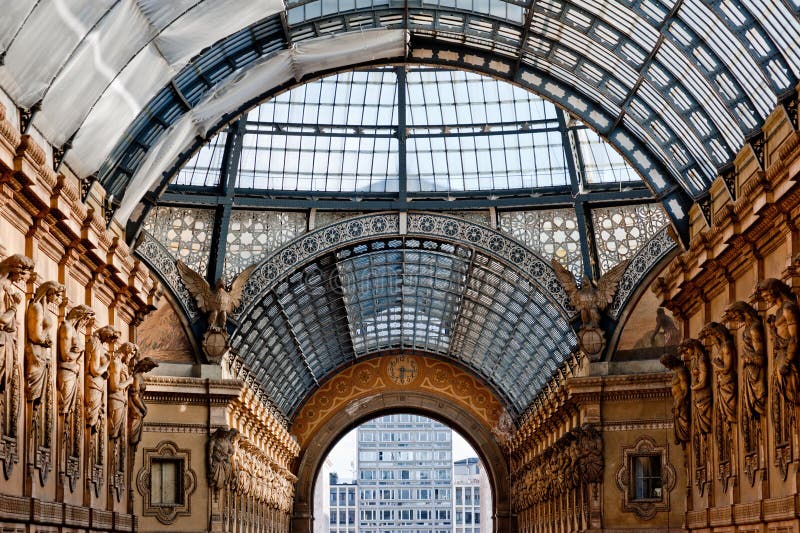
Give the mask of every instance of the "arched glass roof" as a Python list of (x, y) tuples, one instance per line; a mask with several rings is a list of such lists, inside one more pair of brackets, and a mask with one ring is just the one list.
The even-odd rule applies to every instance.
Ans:
[(282, 93), (248, 112), (240, 128), (241, 142), (228, 142), (228, 131), (218, 134), (179, 171), (174, 181), (175, 185), (219, 187), (224, 165), (237, 160), (235, 188), (279, 193), (302, 192), (345, 197), (360, 195), (385, 198), (419, 197), (536, 194), (570, 190), (573, 181), (582, 189), (611, 184), (642, 187), (641, 180), (621, 156), (596, 134), (542, 98), (509, 83), (468, 72), (418, 67), (352, 71), (323, 78)]
[(147, 210), (140, 207), (163, 191), (165, 180), (204, 140), (253, 103), (297, 83), (356, 66), (404, 62), (440, 65), (477, 71), (518, 83), (555, 101), (611, 141), (651, 185), (685, 242), (690, 202), (703, 200), (714, 178), (725, 171), (745, 142), (760, 143), (760, 125), (776, 104), (795, 97), (800, 65), (796, 36), (800, 33), (800, 6), (795, 0), (727, 1), (676, 0), (585, 1), (474, 0), (356, 1), (350, 0), (264, 0), (117, 1), (78, 0), (68, 4), (24, 0), (10, 3), (0, 23), (0, 80), (5, 105), (25, 111), (11, 120), (33, 125), (53, 146), (80, 178), (98, 180), (119, 203), (115, 216), (119, 222), (140, 224)]
[(640, 279), (676, 245), (667, 234), (668, 220), (662, 207), (629, 164), (593, 131), (550, 102), (508, 82), (473, 73), (438, 68), (404, 65), (357, 70), (331, 75), (288, 90), (245, 112), (188, 159), (147, 216), (137, 253), (158, 270), (177, 296), (194, 325), (202, 319), (175, 272), (174, 259), (181, 259), (210, 280), (231, 279), (250, 264), (259, 264), (245, 290), (243, 306), (234, 313), (235, 329), (231, 337), (240, 377), (253, 381), (286, 418), (292, 417), (306, 396), (345, 364), (388, 350), (416, 350), (458, 361), (495, 388), (513, 414), (521, 414), (557, 369), (567, 361), (575, 345), (574, 313), (549, 263), (556, 259), (578, 276), (596, 279), (621, 261), (632, 260), (625, 287), (613, 313), (619, 313)]

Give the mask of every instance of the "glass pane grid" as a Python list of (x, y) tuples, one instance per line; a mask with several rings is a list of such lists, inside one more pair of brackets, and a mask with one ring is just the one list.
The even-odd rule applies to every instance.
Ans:
[(338, 290), (337, 273), (331, 259), (327, 258), (326, 264), (314, 265), (292, 275), (288, 283), (281, 285), (277, 290), (281, 305), (306, 362), (317, 383), (330, 372), (353, 357), (353, 351), (348, 326), (346, 311)]
[(185, 185), (211, 187), (219, 187), (222, 170), (223, 159), (228, 132), (222, 131), (210, 140), (208, 144), (202, 146), (198, 151), (180, 170), (174, 179), (174, 183), (178, 185)]
[(300, 352), (291, 328), (274, 293), (269, 293), (259, 305), (260, 311), (251, 313), (249, 320), (240, 326), (242, 333), (238, 338), (244, 338), (242, 345), (235, 348), (245, 356), (245, 363), (255, 376), (271, 400), (280, 411), (285, 414), (291, 413), (302, 395), (314, 385), (314, 380)]
[(611, 146), (594, 132), (587, 128), (578, 128), (574, 131), (577, 137), (582, 160), (584, 173), (583, 178), (585, 183), (590, 184), (641, 182), (641, 178)]

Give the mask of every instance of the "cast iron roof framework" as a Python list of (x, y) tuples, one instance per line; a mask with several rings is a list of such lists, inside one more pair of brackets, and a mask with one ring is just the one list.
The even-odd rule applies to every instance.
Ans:
[(217, 211), (208, 277), (213, 284), (223, 273), (231, 214), (239, 210), (289, 209), (420, 210), (499, 208), (573, 209), (581, 249), (571, 257), (558, 257), (577, 274), (597, 279), (600, 266), (594, 246), (592, 207), (653, 202), (654, 198), (630, 166), (596, 134), (548, 102), (524, 90), (501, 81), (466, 72), (415, 67), (396, 67), (332, 75), (291, 90), (255, 108), (209, 142), (177, 173), (174, 182), (156, 202), (161, 206), (209, 208)]
[(800, 30), (800, 4), (795, 0), (645, 0), (585, 2), (581, 0), (413, 1), (377, 0), (358, 10), (352, 0), (290, 0), (285, 7), (280, 1), (204, 0), (164, 3), (153, 0), (87, 1), (68, 6), (31, 0), (10, 3), (0, 25), (0, 41), (4, 62), (0, 70), (0, 83), (20, 108), (38, 110), (32, 121), (55, 146), (68, 147), (67, 161), (81, 177), (96, 173), (101, 183), (122, 202), (116, 217), (123, 222), (145, 216), (137, 206), (148, 189), (152, 199), (163, 191), (171, 173), (207, 138), (245, 108), (299, 81), (362, 64), (398, 61), (432, 63), (480, 71), (516, 82), (559, 103), (617, 146), (649, 183), (685, 238), (689, 200), (702, 198), (715, 176), (753, 134), (784, 92), (792, 90), (800, 73), (800, 49), (795, 42)]
[[(364, 217), (325, 228), (306, 236), (262, 264), (247, 287), (249, 294), (237, 317), (240, 322), (232, 337), (233, 347), (247, 372), (242, 377), (252, 376), (279, 410), (290, 419), (310, 392), (341, 367), (359, 358), (393, 349), (417, 350), (451, 358), (476, 372), (505, 399), (512, 414), (519, 415), (573, 349), (576, 339), (568, 320), (574, 314), (548, 265), (534, 254), (488, 230), (445, 217), (420, 214), (408, 216), (409, 235), (397, 236), (399, 216), (389, 214)], [(514, 266), (482, 246), (492, 246), (519, 260)], [(308, 254), (304, 262), (300, 250), (323, 248), (335, 242), (329, 252)], [(301, 263), (301, 268), (288, 268), (284, 276), (278, 274), (279, 265)]]
[[(631, 166), (596, 134), (546, 100), (506, 82), (467, 72), (416, 66), (397, 66), (339, 73), (296, 87), (259, 105), (218, 134), (180, 169), (146, 222), (144, 240), (137, 251), (172, 288), (198, 332), (203, 321), (175, 273), (174, 259), (180, 257), (212, 282), (231, 277), (254, 260), (259, 264), (246, 288), (243, 305), (232, 317), (236, 325), (232, 337), (239, 373), (256, 384), (285, 417), (291, 418), (307, 395), (338, 369), (358, 358), (399, 349), (438, 354), (468, 367), (497, 391), (514, 415), (520, 414), (575, 347), (574, 314), (548, 262), (552, 259), (594, 279), (625, 257), (633, 261), (608, 323), (611, 327), (641, 278), (675, 246), (664, 230), (668, 220)], [(417, 209), (454, 209), (487, 213), (480, 226), (467, 221), (468, 215), (450, 216), (421, 213)], [(229, 248), (238, 238), (268, 242), (254, 258), (252, 246)], [(391, 212), (343, 219), (342, 205), (361, 212), (383, 209)], [(489, 206), (497, 207), (498, 232), (490, 229)], [(244, 219), (262, 222), (260, 229), (244, 229)], [(335, 214), (334, 223), (326, 226), (324, 214)], [(320, 229), (306, 233), (305, 221)]]
[[(346, 218), (294, 238), (261, 260), (245, 287), (242, 305), (230, 315), (235, 326), (231, 339), (234, 350), (234, 370), (289, 419), (305, 399), (322, 382), (355, 359), (397, 349), (437, 354), (464, 365), (494, 388), (513, 415), (520, 415), (574, 349), (576, 338), (572, 327), (577, 315), (546, 258), (504, 234), (457, 217), (433, 213), (393, 212)], [(664, 229), (652, 237), (631, 259), (609, 312), (610, 325), (617, 321), (642, 282), (677, 246)], [(189, 317), (199, 317), (194, 301), (180, 282), (173, 255), (147, 232), (136, 253), (159, 273)]]

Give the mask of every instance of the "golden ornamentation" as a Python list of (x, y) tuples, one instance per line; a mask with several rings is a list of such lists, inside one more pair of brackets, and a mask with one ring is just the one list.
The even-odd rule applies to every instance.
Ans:
[(300, 446), (304, 446), (319, 428), (336, 413), (355, 400), (372, 395), (376, 390), (403, 391), (418, 391), (432, 393), (454, 402), (471, 413), (491, 431), (501, 428), (498, 434), (506, 438), (510, 433), (507, 426), (513, 423), (505, 408), (492, 391), (480, 381), (450, 363), (423, 356), (401, 354), (376, 358), (360, 362), (344, 370), (332, 378), (313, 394), (300, 410), (291, 428), (292, 434), (296, 436)]

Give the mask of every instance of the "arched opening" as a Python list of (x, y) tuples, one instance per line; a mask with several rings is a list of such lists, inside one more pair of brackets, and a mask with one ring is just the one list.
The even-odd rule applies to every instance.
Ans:
[(336, 443), (324, 461), (316, 480), (312, 513), (314, 533), (367, 533), (387, 530), (397, 533), (488, 533), (492, 531), (491, 510), (491, 488), (485, 468), (476, 451), (458, 431), (439, 421), (423, 416), (406, 412), (385, 415), (366, 421), (348, 432)]
[(338, 411), (316, 430), (302, 451), (297, 473), (298, 480), (296, 486), (294, 511), (292, 519), (292, 530), (297, 533), (313, 533), (315, 482), (330, 451), (342, 436), (360, 424), (385, 414), (406, 413), (420, 415), (439, 421), (459, 432), (475, 450), (485, 468), (492, 489), (491, 514), (494, 531), (511, 531), (513, 526), (510, 510), (510, 479), (507, 459), (496, 434), (473, 414), (453, 401), (431, 392), (417, 391), (393, 391), (379, 392), (350, 402)]

